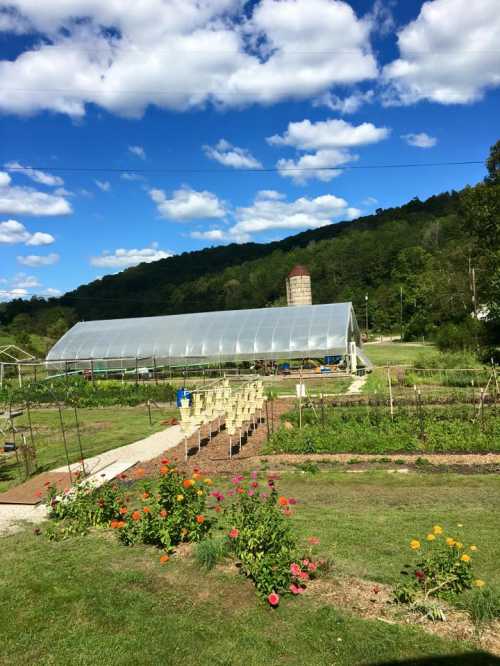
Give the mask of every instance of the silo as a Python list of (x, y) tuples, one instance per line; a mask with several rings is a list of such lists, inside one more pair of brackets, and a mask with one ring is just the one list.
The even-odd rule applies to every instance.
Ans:
[(301, 265), (296, 265), (290, 272), (287, 277), (286, 282), (287, 302), (288, 306), (308, 305), (312, 305), (311, 278), (308, 269)]

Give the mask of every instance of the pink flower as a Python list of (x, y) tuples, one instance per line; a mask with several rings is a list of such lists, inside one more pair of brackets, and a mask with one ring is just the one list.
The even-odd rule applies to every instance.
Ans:
[(297, 504), (297, 500), (294, 498), (288, 498), (290, 499), (288, 501), (290, 505), (295, 505)]
[(309, 573), (310, 572), (315, 572), (317, 568), (317, 566), (314, 562), (310, 562), (308, 566)]
[(227, 493), (228, 496), (234, 496), (235, 492), (234, 490), (229, 490)]
[(307, 540), (310, 545), (318, 545), (320, 544), (320, 540), (318, 537), (314, 536), (310, 536)]
[(279, 605), (280, 598), (278, 594), (274, 592), (272, 592), (267, 598), (268, 601), (271, 606), (275, 607)]
[(250, 484), (252, 488), (256, 488), (258, 487), (258, 483), (256, 481), (252, 481), (254, 482), (250, 482), (252, 483)]
[(250, 498), (251, 497), (255, 494), (253, 490), (248, 490), (247, 494)]
[(301, 564), (306, 567), (309, 565), (309, 560), (307, 559), (305, 559), (301, 561)]
[(299, 576), (301, 579), (302, 580), (309, 580), (309, 574), (307, 572), (303, 571), (301, 571), (299, 575)]
[(290, 566), (290, 571), (293, 576), (299, 576), (301, 572), (301, 570), (300, 566), (296, 563), (292, 563)]
[(295, 595), (300, 594), (301, 590), (301, 588), (295, 584), (293, 582), (289, 587), (290, 592)]
[(251, 474), (251, 478), (253, 479), (257, 479), (257, 475), (258, 475), (257, 471), (252, 471)]
[(243, 476), (241, 475), (237, 475), (231, 479), (231, 483), (235, 484), (233, 485), (238, 485), (242, 480), (243, 482)]
[(239, 530), (233, 527), (229, 533), (229, 537), (232, 539), (236, 539), (239, 535)]

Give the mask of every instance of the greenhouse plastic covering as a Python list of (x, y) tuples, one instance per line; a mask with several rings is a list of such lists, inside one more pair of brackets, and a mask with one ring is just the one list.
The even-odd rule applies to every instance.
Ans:
[(88, 359), (153, 358), (174, 363), (189, 361), (231, 361), (303, 358), (348, 353), (349, 340), (360, 343), (359, 332), (351, 302), (318, 305), (240, 310), (82, 322), (75, 325), (56, 343), (47, 356), (48, 361)]

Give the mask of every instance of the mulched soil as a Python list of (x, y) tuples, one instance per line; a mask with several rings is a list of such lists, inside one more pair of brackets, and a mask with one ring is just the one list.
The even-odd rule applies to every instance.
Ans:
[(45, 494), (46, 489), (45, 484), (56, 485), (60, 491), (71, 486), (70, 475), (66, 472), (46, 472), (31, 478), (25, 482), (6, 491), (0, 494), (0, 504), (13, 504), (34, 505), (39, 504), (42, 500), (42, 494)]

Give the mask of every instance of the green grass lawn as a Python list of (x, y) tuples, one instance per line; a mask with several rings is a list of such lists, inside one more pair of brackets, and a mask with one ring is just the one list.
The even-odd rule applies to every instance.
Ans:
[[(30, 530), (0, 539), (0, 613), (0, 664), (172, 664), (185, 663), (232, 666), (293, 665), (338, 666), (374, 665), (406, 659), (408, 665), (426, 656), (430, 665), (436, 656), (448, 655), (454, 664), (494, 664), (492, 657), (466, 657), (470, 645), (440, 639), (414, 627), (365, 620), (346, 613), (307, 593), (296, 599), (288, 598), (274, 611), (256, 597), (253, 587), (229, 566), (209, 573), (201, 572), (191, 558), (173, 558), (165, 567), (159, 564), (159, 552), (150, 547), (126, 547), (119, 544), (114, 534), (104, 531), (62, 542), (50, 542)], [(378, 471), (361, 474), (322, 472), (315, 475), (286, 473), (279, 483), (279, 491), (299, 499), (292, 521), (301, 538), (312, 535), (321, 537), (320, 552), (333, 560), (332, 576), (350, 574), (392, 584), (409, 554), (408, 541), (425, 533), (433, 523), (440, 523), (451, 534), (479, 547), (474, 568), (490, 584), (499, 586), (497, 518), (500, 507), (500, 480), (494, 477), (466, 476), (389, 475)]]
[[(302, 380), (306, 387), (307, 396), (318, 396), (322, 394), (338, 394), (345, 393), (353, 381), (350, 377), (337, 377), (333, 376), (324, 378), (307, 378)], [(264, 386), (265, 390), (272, 390), (279, 395), (296, 395), (296, 386), (299, 382), (299, 376), (292, 378), (288, 378), (277, 381), (271, 381), (264, 379)]]
[(376, 343), (372, 344), (367, 344), (363, 345), (363, 350), (374, 365), (380, 365), (413, 364), (420, 356), (424, 355), (428, 358), (435, 354), (438, 355), (439, 351), (432, 345), (420, 345), (408, 343)]
[[(136, 407), (121, 407), (78, 409), (82, 447), (84, 457), (89, 457), (138, 440), (162, 429), (159, 421), (176, 415), (173, 410), (152, 408), (152, 425), (150, 425), (147, 407), (143, 405)], [(54, 468), (66, 464), (66, 457), (58, 411), (54, 409), (32, 409), (31, 413), (38, 466), (43, 470)], [(66, 407), (63, 411), (63, 420), (69, 454), (70, 462), (74, 462), (80, 459), (80, 454), (73, 408)], [(0, 461), (0, 491), (20, 482), (16, 459), (12, 453), (3, 457), (3, 465)], [(28, 426), (28, 420), (26, 414), (14, 420), (17, 428)], [(29, 431), (25, 430), (25, 437), (30, 441)], [(5, 439), (9, 442), (13, 437), (9, 434)], [(21, 442), (19, 433), (16, 437), (17, 442)]]

